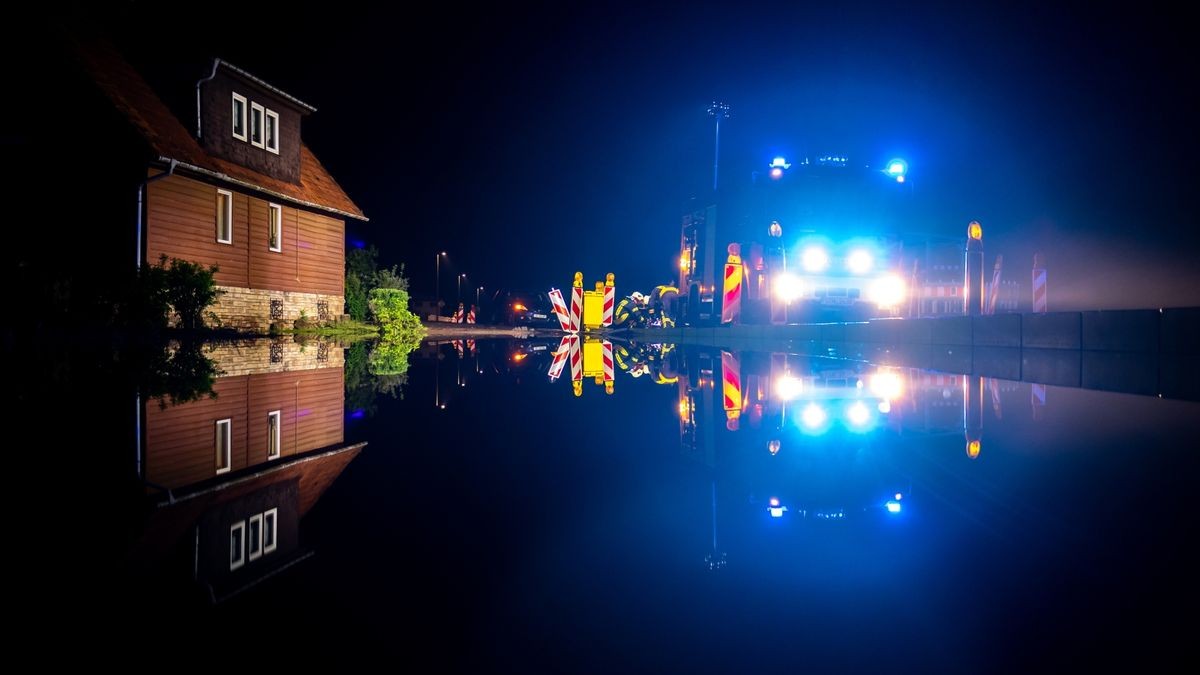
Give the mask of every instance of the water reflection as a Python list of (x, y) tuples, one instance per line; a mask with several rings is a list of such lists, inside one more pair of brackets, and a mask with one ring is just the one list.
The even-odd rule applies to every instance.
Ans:
[(150, 402), (138, 408), (139, 450), (138, 471), (150, 503), (130, 558), (138, 565), (163, 571), (183, 560), (172, 581), (192, 580), (212, 602), (220, 602), (313, 555), (302, 544), (299, 523), (365, 445), (344, 443), (345, 381), (343, 350), (337, 344), (263, 340), (207, 345), (205, 355), (220, 373), (211, 384), (211, 395), (171, 404)]

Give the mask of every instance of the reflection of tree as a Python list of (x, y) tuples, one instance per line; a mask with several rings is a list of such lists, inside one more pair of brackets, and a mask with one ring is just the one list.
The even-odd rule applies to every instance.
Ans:
[(135, 361), (142, 361), (141, 366), (134, 371), (138, 374), (138, 389), (145, 397), (158, 399), (161, 408), (165, 408), (168, 404), (176, 405), (197, 400), (206, 396), (212, 398), (217, 397), (212, 387), (219, 370), (214, 363), (202, 353), (202, 341), (186, 340), (181, 342), (164, 345), (156, 349), (150, 349), (136, 355)]
[(403, 388), (407, 383), (408, 357), (419, 345), (419, 341), (394, 341), (383, 339), (372, 345), (364, 341), (351, 344), (346, 352), (345, 361), (346, 407), (352, 411), (360, 411), (369, 416), (376, 412), (376, 399), (380, 394), (403, 399)]

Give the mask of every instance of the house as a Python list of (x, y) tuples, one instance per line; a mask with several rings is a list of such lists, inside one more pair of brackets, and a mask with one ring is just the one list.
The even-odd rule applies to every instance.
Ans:
[[(121, 165), (137, 174), (137, 184), (120, 190), (131, 205), (129, 223), (138, 266), (155, 262), (162, 256), (217, 266), (216, 282), (223, 292), (212, 311), (220, 325), (264, 333), (273, 321), (291, 322), (303, 314), (325, 321), (344, 314), (345, 219), (368, 220), (302, 140), (302, 121), (317, 109), (231, 63), (216, 58), (206, 72), (196, 74), (194, 120), (177, 116), (142, 77), (110, 45), (88, 44), (78, 50), (83, 69), (130, 131), (136, 145), (135, 162)], [(180, 82), (180, 89), (191, 87), (193, 82)], [(130, 259), (119, 253), (118, 265)]]

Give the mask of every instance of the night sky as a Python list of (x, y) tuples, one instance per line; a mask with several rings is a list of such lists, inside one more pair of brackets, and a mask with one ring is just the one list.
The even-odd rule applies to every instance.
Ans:
[(856, 9), (789, 3), (787, 10), (741, 3), (575, 8), (566, 2), (531, 8), (499, 3), (479, 11), (456, 5), (401, 15), (343, 1), (298, 12), (283, 4), (259, 16), (220, 17), (217, 5), (169, 7), (165, 3), (110, 2), (102, 18), (118, 45), (181, 115), (190, 115), (195, 82), (214, 55), (228, 60), (318, 108), (304, 123), (304, 139), (372, 220), (351, 228), (350, 238), (378, 245), (383, 263), (406, 263), (415, 296), (432, 295), (435, 252), (446, 249), (451, 262), (442, 268), (443, 292), (464, 271), (472, 286), (542, 289), (569, 285), (572, 271), (582, 268), (589, 283), (612, 270), (626, 291), (672, 278), (681, 216), (690, 197), (706, 198), (711, 179), (713, 133), (705, 108), (715, 98), (731, 103), (734, 115), (722, 129), (722, 176), (742, 181), (777, 153), (793, 158), (834, 150), (875, 163), (897, 155), (908, 159), (923, 232), (958, 237), (972, 218), (984, 223), (988, 253), (1004, 252), (1015, 277), (1026, 281), (1033, 250), (1047, 253), (1053, 308), (1200, 305), (1200, 266), (1196, 266), (1197, 66), (1181, 15), (1100, 9), (1079, 13), (1041, 7), (989, 11), (952, 5), (927, 9), (900, 2)]

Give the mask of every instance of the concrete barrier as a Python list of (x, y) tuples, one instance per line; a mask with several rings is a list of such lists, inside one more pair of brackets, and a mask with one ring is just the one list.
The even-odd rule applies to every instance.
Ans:
[(972, 319), (967, 316), (953, 316), (947, 317), (921, 319), (929, 324), (930, 336), (930, 343), (935, 344), (968, 346), (973, 344)]
[(1166, 354), (1173, 354), (1194, 353), (1200, 344), (1200, 308), (1167, 308), (1160, 310), (1160, 350)]
[(844, 342), (846, 338), (846, 331), (845, 324), (833, 323), (827, 324), (819, 324), (820, 330), (821, 340), (828, 342)]
[(908, 365), (916, 367), (927, 367), (931, 369), (954, 373), (971, 373), (973, 366), (973, 356), (971, 347), (948, 347), (937, 345), (930, 345), (928, 363), (913, 363)]
[(1044, 314), (1025, 314), (1022, 324), (1022, 345), (1028, 347), (1050, 349), (1070, 349), (1077, 350), (1081, 348), (1081, 314), (1077, 312), (1060, 312)]
[(1193, 355), (1171, 354), (1162, 354), (1159, 360), (1159, 394), (1167, 398), (1172, 398), (1196, 401), (1200, 400), (1200, 359)]
[(995, 315), (970, 317), (974, 345), (979, 346), (1012, 347), (1020, 347), (1022, 343), (1022, 314), (999, 314)]
[(870, 324), (866, 322), (848, 323), (845, 327), (845, 339), (849, 342), (865, 342), (872, 341), (869, 334)]
[(1081, 353), (1077, 351), (1069, 351), (1054, 349), (1026, 348), (1022, 350), (1022, 379), (1029, 382), (1064, 386), (1079, 387), (1081, 382)]
[(1157, 352), (1159, 348), (1159, 334), (1160, 312), (1156, 310), (1111, 310), (1081, 312), (1081, 349), (1088, 350), (1122, 351), (1131, 352)]

